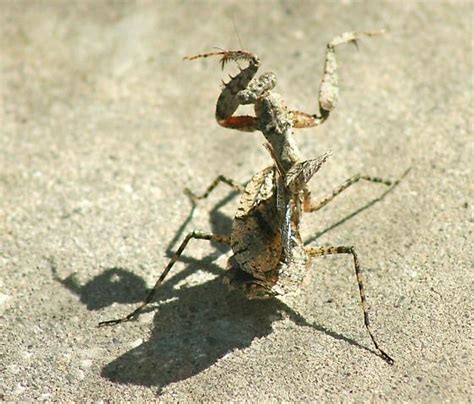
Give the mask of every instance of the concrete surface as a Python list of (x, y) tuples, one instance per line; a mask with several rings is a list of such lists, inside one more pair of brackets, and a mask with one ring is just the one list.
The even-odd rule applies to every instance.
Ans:
[[(0, 7), (0, 89), (1, 93), (0, 162), (1, 217), (0, 274), (1, 346), (0, 393), (3, 400), (166, 400), (276, 400), (468, 402), (473, 391), (472, 316), (473, 309), (472, 232), (473, 3), (469, 1), (383, 2), (330, 1), (190, 2), (2, 1)], [(373, 326), (382, 346), (397, 360), (392, 368), (375, 355), (364, 329), (352, 267), (348, 257), (330, 257), (316, 261), (298, 296), (286, 296), (279, 302), (246, 302), (239, 294), (228, 292), (217, 277), (225, 265), (226, 251), (202, 241), (193, 241), (163, 289), (156, 305), (136, 322), (99, 330), (97, 322), (126, 314), (138, 303), (166, 263), (169, 252), (189, 229), (226, 231), (239, 199), (222, 186), (190, 216), (191, 205), (181, 189), (203, 190), (220, 172), (243, 182), (270, 162), (261, 136), (220, 129), (212, 116), (222, 77), (217, 60), (182, 62), (183, 55), (241, 46), (260, 55), (264, 70), (274, 71), (279, 78), (278, 90), (291, 106), (310, 112), (315, 111), (326, 41), (342, 31), (387, 28), (388, 35), (338, 49), (341, 80), (341, 101), (325, 126), (297, 133), (302, 155), (310, 157), (332, 149), (334, 156), (310, 183), (315, 195), (323, 194), (356, 172), (395, 178), (411, 165), (411, 174), (379, 203), (370, 204), (385, 191), (383, 186), (359, 183), (317, 214), (305, 216), (304, 236), (316, 243), (357, 245), (365, 273)], [(311, 326), (301, 326), (303, 317)]]

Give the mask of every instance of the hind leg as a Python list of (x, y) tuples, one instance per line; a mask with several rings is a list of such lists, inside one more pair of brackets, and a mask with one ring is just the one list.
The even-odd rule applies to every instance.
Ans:
[(174, 255), (169, 262), (156, 282), (153, 288), (149, 293), (142, 304), (136, 309), (125, 317), (118, 319), (103, 321), (99, 323), (99, 327), (110, 325), (114, 325), (132, 320), (138, 316), (143, 310), (153, 299), (157, 291), (164, 280), (175, 263), (184, 251), (187, 245), (191, 239), (197, 239), (215, 241), (230, 245), (230, 237), (222, 235), (215, 234), (197, 231), (193, 231), (187, 235)]
[(381, 357), (388, 363), (392, 365), (394, 361), (389, 355), (380, 348), (371, 330), (369, 318), (369, 307), (367, 303), (364, 285), (360, 266), (358, 256), (354, 247), (352, 246), (339, 246), (337, 247), (308, 247), (306, 250), (310, 257), (314, 257), (335, 254), (348, 254), (352, 255), (354, 264), (355, 273), (358, 285), (361, 303), (364, 316), (364, 322), (365, 326), (376, 349)]

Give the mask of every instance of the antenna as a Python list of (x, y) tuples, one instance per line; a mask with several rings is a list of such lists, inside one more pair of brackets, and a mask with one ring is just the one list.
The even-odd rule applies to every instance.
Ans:
[(237, 28), (235, 20), (235, 16), (233, 12), (232, 15), (232, 19), (234, 31), (238, 39), (240, 47), (241, 50), (245, 49), (244, 48), (242, 44), (242, 42), (238, 31)]

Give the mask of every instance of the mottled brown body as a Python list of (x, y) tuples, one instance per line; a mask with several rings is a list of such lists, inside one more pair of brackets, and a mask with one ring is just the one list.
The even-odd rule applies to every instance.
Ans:
[(279, 294), (283, 294), (291, 286), (295, 286), (300, 282), (309, 262), (305, 253), (303, 244), (297, 227), (291, 242), (291, 248), (293, 252), (299, 251), (299, 254), (295, 254), (291, 264), (291, 271), (286, 268), (282, 232), (276, 198), (277, 194), (277, 180), (275, 167), (269, 167), (253, 176), (242, 194), (240, 204), (233, 222), (231, 237), (231, 244), (233, 255), (228, 262), (224, 282), (232, 288), (240, 289), (250, 299), (259, 299), (272, 297)]
[(276, 219), (278, 214), (276, 205), (275, 178), (275, 167), (269, 167), (253, 176), (243, 191), (239, 207), (233, 221), (231, 236), (231, 247), (234, 255), (229, 259), (224, 281), (230, 287), (240, 289), (250, 298), (264, 298), (273, 296), (272, 287), (278, 279), (278, 267), (280, 263), (282, 254), (282, 238), (280, 225)]
[(231, 237), (231, 246), (234, 253), (234, 257), (242, 270), (261, 280), (271, 279), (279, 262), (282, 253), (281, 230), (277, 218), (275, 183), (275, 172), (274, 167), (270, 167), (255, 175), (246, 186), (241, 198), (241, 202), (233, 221)]
[[(300, 203), (294, 204), (291, 198), (298, 198), (300, 191), (305, 188), (307, 183), (327, 159), (329, 155), (325, 154), (315, 159), (294, 164), (286, 173), (277, 161), (275, 166), (269, 167), (253, 176), (243, 191), (238, 209), (233, 222), (231, 237), (231, 246), (234, 254), (229, 260), (225, 281), (229, 286), (242, 290), (249, 299), (266, 298), (285, 293), (299, 284), (302, 280), (310, 261), (299, 233)], [(285, 240), (283, 224), (286, 211), (288, 215), (288, 225), (291, 229), (289, 240)], [(283, 194), (283, 207), (278, 204), (279, 186)], [(276, 157), (273, 150), (269, 145), (273, 159)], [(285, 242), (289, 243), (285, 249)]]

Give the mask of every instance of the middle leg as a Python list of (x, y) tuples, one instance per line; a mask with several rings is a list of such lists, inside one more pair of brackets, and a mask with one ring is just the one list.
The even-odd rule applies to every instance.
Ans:
[(305, 212), (314, 212), (322, 208), (326, 205), (338, 195), (348, 188), (361, 180), (374, 183), (379, 183), (388, 186), (394, 186), (398, 184), (404, 176), (408, 173), (409, 169), (407, 169), (400, 179), (394, 181), (381, 178), (357, 174), (353, 176), (347, 180), (329, 194), (317, 202), (313, 202), (311, 199), (311, 194), (308, 190), (305, 195), (303, 208)]
[(200, 195), (193, 193), (189, 188), (185, 188), (184, 191), (191, 199), (194, 203), (198, 200), (204, 199), (208, 197), (213, 190), (221, 183), (227, 184), (231, 187), (236, 191), (242, 193), (245, 187), (241, 184), (232, 179), (227, 177), (223, 175), (219, 175), (208, 187), (204, 193)]

